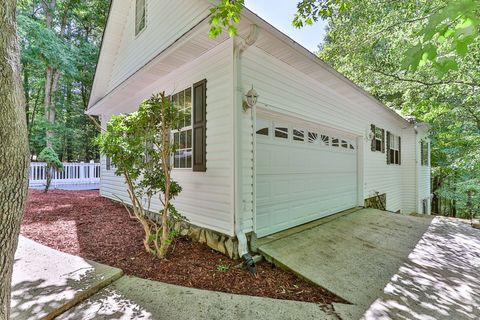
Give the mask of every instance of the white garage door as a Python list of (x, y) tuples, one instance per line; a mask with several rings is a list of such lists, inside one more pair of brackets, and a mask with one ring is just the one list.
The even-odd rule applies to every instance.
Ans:
[(357, 154), (356, 145), (353, 137), (333, 130), (328, 130), (301, 123), (294, 124), (281, 121), (258, 118), (256, 132), (256, 230), (257, 236), (261, 237), (311, 221), (340, 211), (355, 207), (357, 203)]

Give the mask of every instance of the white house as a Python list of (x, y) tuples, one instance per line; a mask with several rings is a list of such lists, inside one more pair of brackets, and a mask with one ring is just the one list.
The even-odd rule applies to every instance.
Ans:
[[(414, 212), (430, 214), (430, 181), (428, 124), (407, 120), (381, 103), (298, 44), (246, 8), (243, 13), (237, 36), (230, 38), (225, 35), (213, 40), (208, 37), (210, 10), (215, 0), (112, 0), (87, 114), (100, 116), (104, 127), (113, 114), (133, 112), (143, 100), (160, 91), (173, 95), (179, 104), (191, 111), (193, 119), (171, 137), (183, 146), (173, 158), (173, 176), (184, 189), (175, 202), (178, 210), (189, 219), (191, 224), (216, 233), (237, 243), (240, 256), (246, 253), (249, 236), (261, 237), (314, 220), (379, 199), (386, 210), (408, 214)], [(129, 202), (123, 178), (115, 176), (107, 160), (102, 160), (101, 195)], [(245, 95), (253, 87), (258, 94), (258, 102), (249, 109)], [(159, 203), (154, 203), (154, 209), (159, 209)]]

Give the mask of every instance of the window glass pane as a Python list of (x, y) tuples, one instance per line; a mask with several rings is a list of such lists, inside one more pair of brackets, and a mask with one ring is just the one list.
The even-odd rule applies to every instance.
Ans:
[(296, 141), (304, 141), (305, 139), (305, 137), (304, 130), (302, 130), (294, 129), (293, 132), (293, 139)]
[(339, 139), (335, 138), (332, 138), (332, 146), (335, 147), (339, 147)]
[(173, 164), (174, 168), (192, 168), (192, 154), (193, 150), (191, 122), (192, 118), (191, 114), (192, 110), (192, 95), (191, 88), (188, 88), (171, 96), (171, 100), (179, 109), (182, 112), (182, 116), (179, 122), (180, 129), (173, 134), (173, 140), (176, 144), (178, 148), (174, 155), (174, 159)]
[(286, 127), (279, 126), (277, 127), (276, 125), (275, 130), (275, 137), (280, 138), (288, 139), (288, 128)]
[(191, 92), (191, 88), (189, 88), (185, 90), (185, 108), (187, 108), (191, 109), (192, 103)]
[(350, 145), (350, 149), (354, 150), (355, 148), (351, 143)]
[(348, 144), (347, 141), (343, 140), (342, 141), (342, 147), (344, 148), (348, 148)]
[(146, 22), (145, 0), (136, 0), (135, 15), (135, 35), (136, 35), (141, 31), (144, 29)]
[(174, 136), (173, 143), (178, 145), (177, 146), (179, 145), (179, 134), (177, 131), (175, 134), (174, 132)]
[(180, 109), (184, 109), (185, 107), (185, 95), (184, 91), (183, 91), (178, 94), (178, 104)]
[(181, 157), (180, 158), (180, 167), (182, 168), (186, 168), (186, 159), (187, 153), (186, 155), (186, 150), (182, 150), (180, 153)]
[(191, 120), (192, 105), (191, 100), (191, 88), (187, 89), (183, 92), (184, 95), (183, 102), (182, 102), (184, 107), (185, 113), (185, 126), (190, 126), (192, 125)]
[(318, 145), (319, 141), (319, 137), (318, 133), (314, 132), (308, 132), (308, 142), (311, 143), (317, 143)]
[(259, 119), (257, 119), (256, 122), (256, 133), (259, 135), (269, 136), (269, 132), (270, 122), (265, 120)]
[(180, 168), (180, 151), (177, 150), (175, 153), (174, 158), (174, 167), (176, 168)]
[(188, 148), (192, 148), (192, 130), (190, 130), (186, 131), (187, 135), (186, 133), (186, 147)]
[(321, 139), (324, 145), (329, 145), (329, 136), (325, 135), (321, 135)]
[(186, 166), (187, 168), (191, 168), (192, 166), (192, 150), (191, 148), (186, 151), (187, 155), (186, 156)]
[(186, 131), (184, 131), (180, 133), (180, 139), (179, 148), (182, 149), (183, 149), (187, 147), (186, 144)]

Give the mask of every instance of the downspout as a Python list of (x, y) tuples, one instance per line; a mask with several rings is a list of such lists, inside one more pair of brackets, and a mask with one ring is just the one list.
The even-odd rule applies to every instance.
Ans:
[(419, 148), (418, 134), (417, 125), (415, 124), (414, 123), (413, 127), (415, 134), (415, 212), (419, 214), (419, 166), (422, 164), (418, 162), (422, 160), (418, 159), (421, 152), (421, 149), (419, 153), (418, 147)]
[[(243, 259), (245, 264), (250, 272), (256, 273), (256, 267), (252, 257), (249, 252), (248, 247), (248, 243), (245, 231), (243, 227), (241, 216), (243, 200), (242, 199), (242, 175), (243, 171), (242, 162), (242, 128), (243, 106), (243, 97), (241, 71), (241, 53), (256, 42), (258, 31), (257, 25), (251, 25), (249, 34), (245, 40), (239, 37), (234, 37), (233, 46), (233, 76), (234, 98), (234, 130), (235, 134), (234, 141), (234, 177), (234, 217), (235, 233), (238, 243), (238, 254)], [(252, 109), (252, 122), (254, 116)]]

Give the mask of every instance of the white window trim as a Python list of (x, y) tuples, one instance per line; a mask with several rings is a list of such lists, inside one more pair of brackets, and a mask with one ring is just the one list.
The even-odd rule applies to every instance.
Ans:
[(137, 32), (137, 7), (136, 5), (137, 1), (135, 1), (135, 5), (134, 22), (134, 31), (135, 39), (139, 37), (144, 32), (147, 27), (147, 11), (148, 13), (147, 6), (148, 8), (147, 2), (149, 1), (145, 0), (144, 1), (144, 6), (145, 16), (144, 20), (145, 20), (143, 28)]
[[(379, 127), (375, 126), (374, 141), (375, 139), (375, 152), (382, 152), (382, 148), (384, 150), (385, 148), (384, 143), (385, 143), (383, 135), (383, 129)], [(377, 145), (377, 141), (380, 141), (381, 147), (379, 151), (376, 147)], [(378, 132), (380, 136), (378, 137), (377, 138), (377, 134)]]
[[(389, 155), (390, 157), (390, 165), (396, 165), (400, 166), (401, 165), (399, 160), (400, 160), (401, 155), (400, 154), (400, 144), (399, 137), (401, 136), (398, 136), (390, 132), (390, 137), (389, 146), (390, 150), (389, 153), (391, 150), (396, 151), (398, 151), (399, 157), (397, 160), (398, 163), (395, 163), (394, 158), (391, 157), (391, 155)], [(395, 147), (393, 146), (392, 145), (392, 141), (395, 145)], [(395, 152), (394, 153), (395, 156)]]

